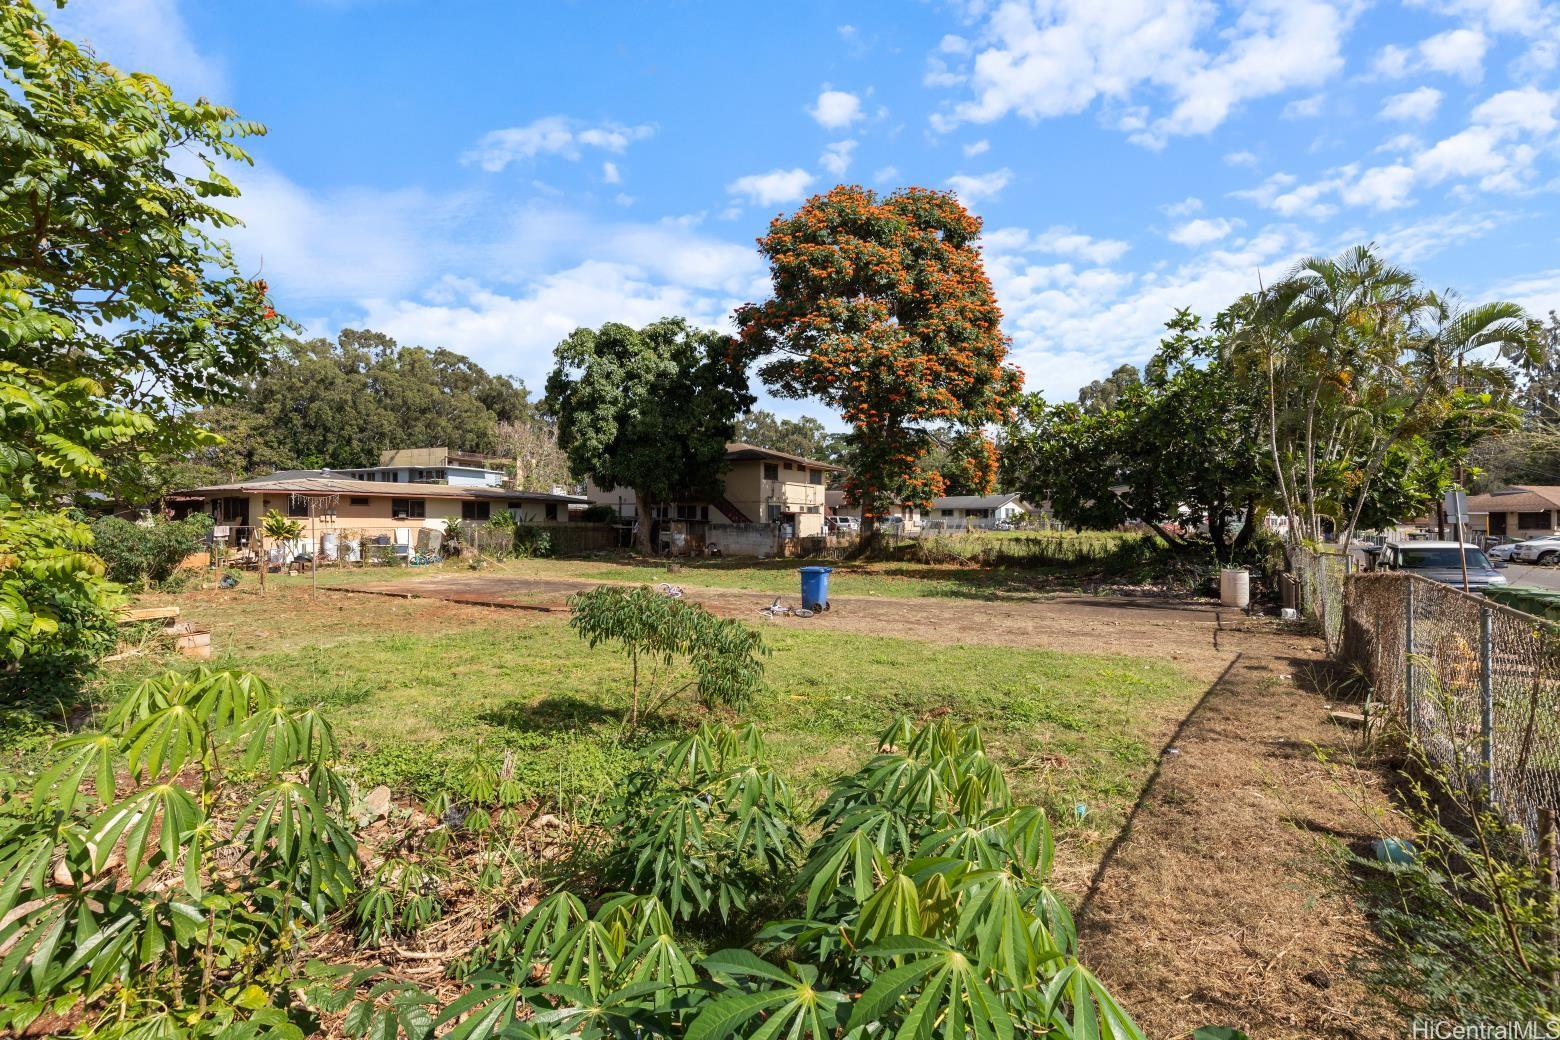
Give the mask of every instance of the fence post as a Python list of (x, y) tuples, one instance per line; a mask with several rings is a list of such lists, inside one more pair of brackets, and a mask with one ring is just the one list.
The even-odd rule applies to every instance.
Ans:
[(1414, 584), (1411, 576), (1405, 576), (1405, 600), (1404, 651), (1405, 655), (1404, 676), (1404, 690), (1406, 719), (1409, 736), (1411, 740), (1417, 739), (1417, 728), (1415, 690), (1415, 681)]
[(1493, 748), (1492, 609), (1487, 604), (1480, 604), (1480, 681), (1481, 703), (1481, 766), (1487, 798), (1493, 803), (1495, 797)]

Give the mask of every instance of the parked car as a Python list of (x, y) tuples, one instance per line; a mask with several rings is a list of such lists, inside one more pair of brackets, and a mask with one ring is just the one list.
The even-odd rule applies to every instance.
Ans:
[(1550, 535), (1531, 539), (1515, 544), (1510, 558), (1515, 562), (1536, 563), (1546, 565), (1560, 562), (1560, 535)]
[(1459, 557), (1459, 551), (1466, 562), (1467, 582), (1470, 591), (1479, 591), (1487, 587), (1508, 585), (1508, 579), (1498, 572), (1482, 550), (1471, 544), (1442, 541), (1389, 542), (1382, 546), (1376, 556), (1376, 569), (1414, 573), (1438, 582), (1461, 588), (1463, 580), (1463, 567)]
[(830, 532), (845, 533), (859, 533), (861, 526), (860, 519), (855, 516), (831, 516), (825, 518), (825, 526)]
[(1491, 561), (1498, 562), (1509, 562), (1513, 557), (1513, 552), (1520, 543), (1514, 542), (1508, 542), (1486, 547), (1485, 552)]

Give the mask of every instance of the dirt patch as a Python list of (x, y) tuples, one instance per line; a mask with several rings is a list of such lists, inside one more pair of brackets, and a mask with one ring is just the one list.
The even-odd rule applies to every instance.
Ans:
[[(1227, 665), (1231, 653), (1214, 645), (1215, 608), (1204, 602), (1124, 597), (1057, 596), (1042, 602), (995, 602), (866, 596), (832, 597), (830, 610), (810, 618), (763, 618), (758, 611), (776, 598), (771, 594), (688, 587), (684, 596), (720, 615), (740, 618), (759, 625), (790, 626), (960, 644), (990, 644), (1094, 654), (1115, 654), (1176, 660), (1191, 674), (1211, 680)], [(335, 587), (331, 591), (433, 599), (467, 605), (565, 611), (568, 594), (602, 583), (585, 579), (532, 579), (472, 576), (439, 577)], [(797, 597), (781, 597), (787, 604), (797, 605)]]
[(1357, 846), (1373, 838), (1365, 808), (1386, 801), (1384, 777), (1352, 762), (1359, 736), (1326, 721), (1324, 688), (1307, 680), (1322, 663), (1322, 644), (1231, 615), (1216, 641), (1239, 654), (1173, 737), (1129, 822), (1104, 858), (1078, 915), (1085, 960), (1108, 982), (1150, 1036), (1179, 1037), (1204, 1024), (1237, 1025), (1256, 1037), (1383, 1037), (1403, 1035), (1406, 1027), (1377, 1003), (1351, 973), (1351, 961), (1373, 944), (1368, 924), (1323, 846), (1330, 839)]

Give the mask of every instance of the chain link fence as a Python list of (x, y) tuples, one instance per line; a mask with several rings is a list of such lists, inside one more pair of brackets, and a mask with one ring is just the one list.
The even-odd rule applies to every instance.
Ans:
[(1350, 557), (1339, 554), (1318, 553), (1301, 547), (1291, 554), (1291, 568), (1298, 582), (1301, 609), (1319, 622), (1330, 653), (1336, 655), (1341, 645), (1344, 627), (1344, 590), (1346, 579), (1353, 570)]
[(1320, 621), (1332, 656), (1359, 669), (1371, 686), (1375, 703), (1397, 721), (1447, 778), (1494, 804), (1536, 844), (1540, 837), (1542, 810), (1560, 809), (1560, 625), (1410, 573), (1352, 574), (1341, 557), (1301, 551), (1293, 561), (1305, 611)]

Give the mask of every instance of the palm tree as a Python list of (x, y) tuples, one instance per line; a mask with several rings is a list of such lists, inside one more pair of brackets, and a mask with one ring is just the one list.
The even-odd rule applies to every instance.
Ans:
[(1375, 479), (1394, 448), (1412, 436), (1433, 430), (1449, 413), (1457, 391), (1456, 373), (1470, 364), (1489, 368), (1488, 360), (1513, 360), (1534, 351), (1538, 328), (1514, 304), (1492, 303), (1464, 308), (1453, 294), (1427, 292), (1410, 272), (1383, 262), (1369, 246), (1358, 246), (1333, 259), (1309, 258), (1298, 263), (1284, 280), (1237, 304), (1230, 344), (1232, 356), (1267, 393), (1269, 447), (1278, 490), (1289, 519), (1291, 545), (1321, 538), (1324, 521), (1331, 521), (1347, 551)]

